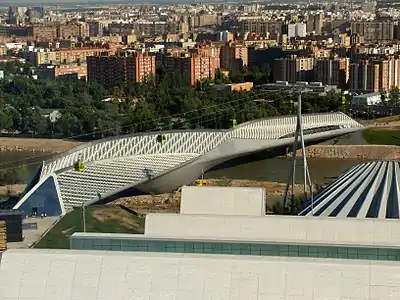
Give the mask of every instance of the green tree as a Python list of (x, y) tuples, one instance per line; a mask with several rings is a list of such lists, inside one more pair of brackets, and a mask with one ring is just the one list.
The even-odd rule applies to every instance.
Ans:
[(400, 92), (398, 87), (394, 87), (394, 88), (390, 90), (389, 95), (390, 103), (395, 106), (399, 104), (399, 94)]
[(10, 115), (8, 111), (4, 110), (0, 110), (0, 131), (3, 130), (8, 130), (12, 129), (13, 124), (12, 120), (12, 116)]

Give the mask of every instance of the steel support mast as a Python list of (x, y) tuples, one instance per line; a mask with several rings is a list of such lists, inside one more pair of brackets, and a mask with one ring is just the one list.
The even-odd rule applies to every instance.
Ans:
[(302, 96), (302, 92), (304, 92), (304, 87), (300, 87), (297, 91), (295, 90), (298, 94), (297, 111), (297, 115), (296, 130), (294, 136), (293, 148), (292, 159), (292, 163), (287, 184), (286, 187), (283, 206), (284, 209), (287, 209), (288, 204), (289, 190), (291, 193), (291, 202), (290, 211), (293, 213), (295, 209), (295, 178), (296, 172), (297, 152), (299, 144), (300, 144), (302, 150), (303, 164), (303, 184), (305, 200), (307, 200), (308, 196), (307, 190), (307, 186), (309, 186), (311, 199), (312, 213), (314, 213), (313, 202), (313, 192), (311, 179), (308, 167), (304, 140), (303, 125), (301, 111)]

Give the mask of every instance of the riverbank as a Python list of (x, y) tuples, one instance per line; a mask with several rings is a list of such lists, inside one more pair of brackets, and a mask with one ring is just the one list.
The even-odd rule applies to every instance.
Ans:
[[(306, 154), (308, 158), (336, 159), (351, 159), (374, 160), (396, 160), (400, 159), (400, 147), (391, 145), (314, 145), (306, 148)], [(302, 156), (302, 151), (298, 149), (297, 155)], [(293, 153), (289, 153), (288, 156), (291, 157)]]
[(23, 192), (26, 185), (24, 184), (11, 184), (13, 185), (8, 185), (0, 186), (0, 196), (15, 196), (20, 194)]
[[(285, 190), (286, 184), (277, 182), (257, 180), (241, 180), (219, 179), (207, 179), (208, 185), (213, 186), (221, 186), (244, 187), (262, 187), (266, 189), (269, 196), (278, 196), (283, 195)], [(165, 193), (167, 194), (151, 195), (147, 195), (132, 197), (122, 198), (115, 203), (118, 204), (126, 204), (127, 202), (138, 203), (163, 202), (168, 202), (168, 198), (173, 198), (180, 193)], [(25, 185), (23, 184), (16, 184), (10, 185), (0, 186), (0, 196), (14, 196), (19, 194), (23, 192)], [(295, 184), (295, 192), (297, 193), (302, 191), (302, 184)]]
[[(123, 205), (139, 213), (144, 214), (155, 212), (172, 212), (179, 213), (180, 205), (180, 192), (175, 192), (173, 193), (169, 193), (154, 195), (146, 195), (121, 198), (113, 203), (117, 205)], [(278, 201), (279, 203), (285, 192), (286, 184), (271, 181), (253, 180), (241, 180), (219, 179), (206, 179), (208, 186), (218, 186), (241, 187), (261, 187), (266, 189), (268, 206), (271, 207)], [(295, 195), (303, 195), (303, 184), (295, 184)]]
[(4, 138), (0, 138), (0, 152), (12, 151), (16, 151), (37, 152), (48, 152), (57, 153), (65, 151), (77, 145), (81, 144), (81, 142), (69, 141), (58, 139), (51, 139), (29, 138), (6, 138), (2, 137)]

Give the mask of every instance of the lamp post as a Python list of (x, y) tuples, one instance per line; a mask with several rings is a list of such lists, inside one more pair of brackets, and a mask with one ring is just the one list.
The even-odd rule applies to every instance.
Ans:
[(82, 212), (83, 228), (83, 232), (86, 232), (86, 209), (84, 204), (82, 204)]

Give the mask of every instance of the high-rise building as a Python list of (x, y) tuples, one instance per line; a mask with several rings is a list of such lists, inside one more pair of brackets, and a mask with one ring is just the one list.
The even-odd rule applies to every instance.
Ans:
[(194, 27), (199, 27), (216, 25), (219, 24), (220, 18), (218, 15), (214, 14), (199, 14), (194, 17)]
[(301, 57), (293, 56), (286, 58), (279, 58), (274, 60), (274, 65), (273, 72), (275, 81), (287, 81), (290, 83), (294, 83), (297, 81), (311, 81), (313, 73), (314, 62), (313, 58), (307, 57)]
[(374, 41), (389, 41), (393, 40), (394, 36), (394, 22), (389, 20), (384, 21), (359, 21), (351, 23), (351, 35), (359, 35), (364, 37), (365, 41), (373, 42)]
[(47, 41), (55, 40), (57, 37), (57, 26), (53, 24), (48, 24), (44, 25), (40, 24), (41, 25), (33, 25), (32, 28), (32, 34), (35, 39), (40, 40), (49, 40)]
[(366, 60), (359, 61), (350, 65), (349, 86), (349, 90), (359, 91), (363, 91), (378, 92), (376, 91), (386, 92), (395, 87), (400, 87), (400, 60), (391, 56), (386, 58), (373, 58)]
[(227, 30), (223, 31), (222, 31), (218, 33), (218, 40), (220, 41), (229, 42), (233, 40), (233, 34)]
[(88, 81), (101, 83), (105, 86), (111, 86), (124, 84), (125, 85), (131, 84), (137, 82), (143, 82), (147, 80), (149, 75), (155, 75), (156, 67), (155, 56), (152, 56), (147, 53), (142, 53), (134, 52), (132, 53), (123, 53), (122, 55), (112, 56), (92, 56), (87, 58)]
[(322, 30), (324, 22), (324, 18), (323, 14), (316, 14), (314, 15), (309, 15), (306, 24), (306, 29), (308, 33), (315, 33), (316, 35), (320, 35), (322, 32)]
[(254, 20), (255, 19), (250, 19), (248, 20), (244, 20), (240, 22), (240, 29), (241, 33), (252, 32), (262, 35), (266, 35), (266, 33), (269, 33), (271, 38), (275, 38), (274, 39), (282, 34), (282, 30), (283, 22), (281, 21), (270, 21), (258, 19)]
[(371, 92), (379, 92), (381, 84), (380, 83), (380, 64), (376, 63), (365, 60), (350, 65), (349, 85), (349, 89), (354, 91)]
[(380, 65), (376, 63), (372, 62), (367, 65), (367, 91), (372, 92), (378, 92), (380, 89), (381, 84), (380, 83)]
[(315, 62), (314, 76), (315, 80), (324, 84), (331, 85), (336, 85), (341, 88), (346, 88), (349, 77), (349, 58), (337, 58), (333, 59), (317, 59)]
[(205, 56), (196, 53), (183, 57), (165, 57), (165, 65), (167, 72), (180, 74), (189, 81), (191, 85), (195, 85), (198, 82), (200, 82), (205, 79), (214, 79), (216, 71), (219, 67), (219, 57), (211, 56)]
[(364, 0), (363, 5), (362, 3), (362, 8), (364, 13), (375, 14), (376, 12), (377, 1), (375, 0)]
[(243, 67), (248, 65), (248, 49), (246, 45), (240, 44), (235, 44), (231, 43), (227, 45), (226, 45), (221, 48), (221, 68), (226, 69), (239, 68), (239, 69)]
[(57, 29), (57, 34), (58, 38), (80, 37), (88, 37), (90, 33), (89, 31), (90, 29), (89, 24), (85, 22), (77, 21), (73, 21), (64, 24), (60, 24)]
[(98, 21), (89, 21), (88, 23), (87, 21), (89, 28), (89, 36), (91, 37), (100, 35), (100, 22)]
[(8, 10), (8, 24), (19, 25), (25, 25), (25, 21), (27, 17), (26, 12), (27, 14), (28, 8), (29, 7), (23, 6), (10, 6)]
[(287, 36), (290, 40), (292, 38), (305, 37), (307, 34), (307, 25), (303, 23), (295, 23), (291, 24), (288, 24), (287, 27)]

